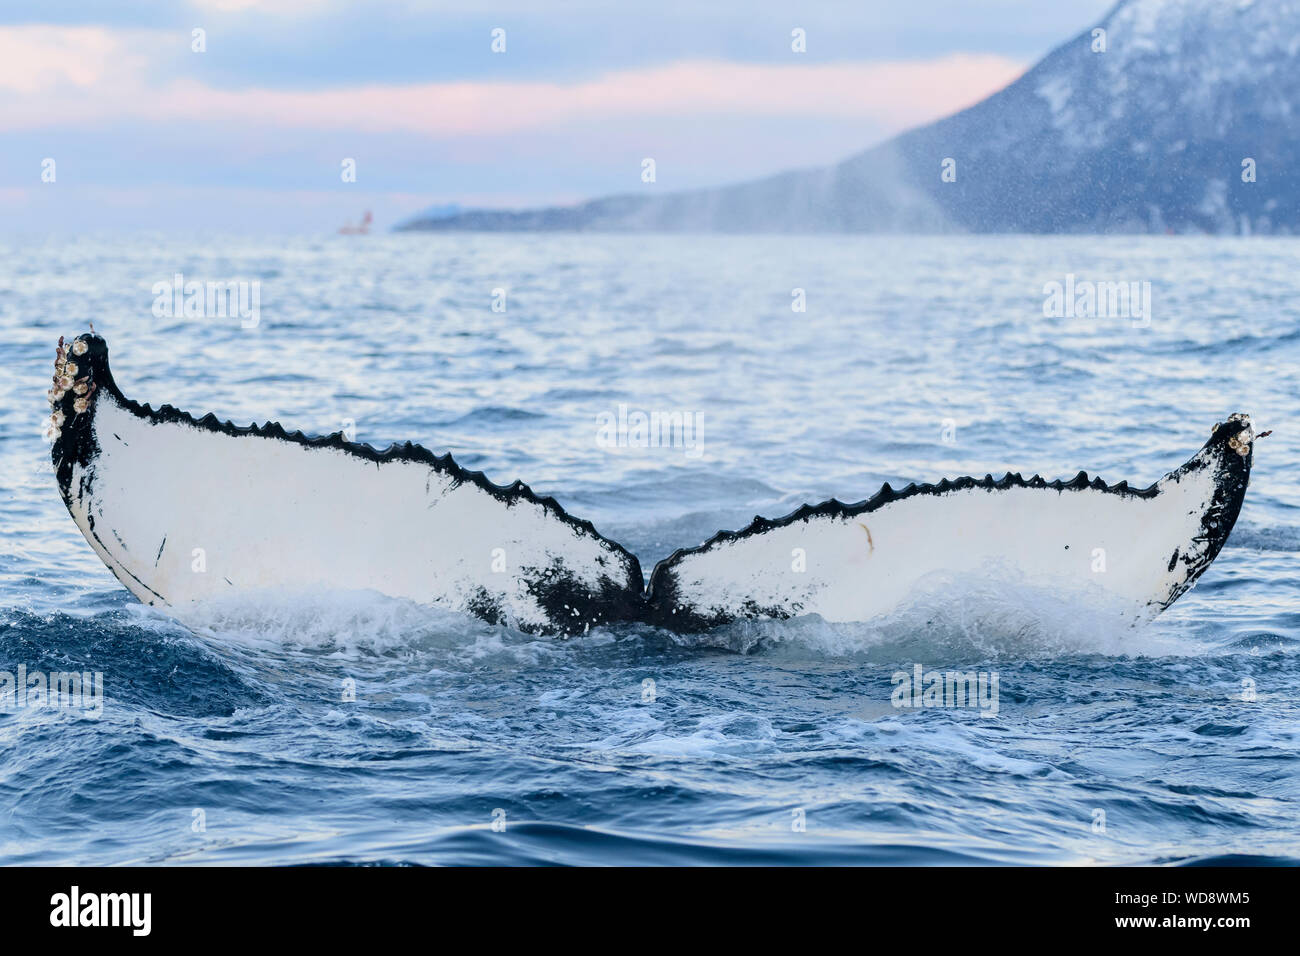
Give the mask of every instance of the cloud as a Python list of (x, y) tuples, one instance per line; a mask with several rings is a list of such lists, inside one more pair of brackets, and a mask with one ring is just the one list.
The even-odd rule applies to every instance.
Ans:
[(119, 82), (131, 82), (144, 68), (144, 58), (132, 52), (131, 33), (96, 27), (17, 26), (0, 28), (0, 91), (26, 96), (53, 93), (70, 89), (86, 91), (114, 75)]
[(596, 122), (613, 118), (711, 115), (816, 116), (842, 120), (867, 119), (894, 128), (925, 122), (959, 109), (1006, 85), (1023, 71), (1023, 65), (1000, 57), (956, 55), (936, 61), (847, 65), (792, 66), (697, 62), (610, 73), (593, 80), (567, 84), (543, 82), (458, 82), (386, 86), (365, 86), (328, 91), (215, 90), (193, 81), (179, 81), (144, 105), (148, 115), (171, 121), (198, 117), (302, 128), (415, 133), (437, 136), (492, 135), (582, 121)]
[(1023, 71), (1024, 63), (996, 55), (956, 54), (925, 60), (854, 63), (760, 64), (713, 61), (691, 61), (611, 72), (578, 81), (482, 80), (400, 84), (372, 84), (321, 90), (218, 89), (189, 74), (159, 79), (151, 66), (182, 49), (189, 37), (161, 31), (110, 31), (100, 28), (0, 27), (0, 130), (109, 125), (116, 122), (209, 123), (367, 133), (397, 132), (435, 137), (473, 137), (630, 118), (688, 116), (819, 117), (842, 121), (866, 120), (890, 130), (923, 123), (966, 106), (1009, 83)]

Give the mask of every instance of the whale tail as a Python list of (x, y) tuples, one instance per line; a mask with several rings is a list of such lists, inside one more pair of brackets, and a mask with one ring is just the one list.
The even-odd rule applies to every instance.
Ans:
[(1235, 414), (1215, 427), (1209, 440), (1190, 460), (1147, 488), (1131, 488), (1126, 481), (1112, 486), (1083, 472), (1067, 482), (1009, 474), (1000, 479), (967, 477), (893, 490), (887, 483), (874, 498), (850, 505), (833, 500), (772, 520), (759, 517), (739, 532), (720, 532), (700, 546), (677, 551), (654, 568), (648, 600), (652, 619), (676, 630), (694, 631), (749, 617), (785, 618), (815, 613), (830, 621), (863, 621), (895, 609), (922, 579), (936, 571), (963, 572), (993, 568), (1011, 572), (1016, 579), (1067, 588), (1099, 586), (1128, 605), (1135, 619), (1153, 617), (1189, 589), (1220, 552), (1239, 514), (1249, 480), (1254, 438), (1248, 415)]
[(593, 626), (638, 618), (641, 614), (643, 578), (637, 558), (584, 521), (571, 516), (552, 498), (538, 496), (520, 481), (505, 487), (410, 442), (382, 449), (347, 441), (341, 433), (312, 438), (271, 423), (238, 427), (209, 414), (199, 419), (165, 404), (156, 410), (125, 398), (113, 379), (103, 338), (84, 334), (59, 352), (52, 391), (53, 460), (63, 501), (91, 546), (124, 586), (146, 604), (180, 605), (238, 591), (316, 589), (371, 590), (468, 613), (527, 631), (580, 633)]
[(738, 620), (818, 614), (830, 621), (861, 621), (892, 610), (927, 574), (1009, 565), (1024, 577), (1054, 584), (1098, 586), (1129, 604), (1135, 618), (1154, 615), (1185, 593), (1219, 553), (1238, 515), (1250, 475), (1254, 434), (1247, 416), (1232, 415), (1189, 461), (1146, 489), (1109, 484), (1081, 473), (1069, 482), (989, 476), (890, 489), (854, 505), (833, 500), (714, 537), (658, 563), (645, 591), (639, 561), (628, 550), (520, 482), (505, 487), (410, 442), (379, 450), (337, 434), (312, 438), (271, 423), (242, 427), (164, 405), (155, 410), (126, 398), (113, 380), (104, 339), (91, 333), (59, 346), (51, 401), (52, 458), (64, 504), (93, 549), (126, 587), (143, 602), (174, 607), (228, 594), (261, 590), (369, 590), (468, 613), (529, 632), (577, 634), (604, 623), (645, 622), (687, 632)]

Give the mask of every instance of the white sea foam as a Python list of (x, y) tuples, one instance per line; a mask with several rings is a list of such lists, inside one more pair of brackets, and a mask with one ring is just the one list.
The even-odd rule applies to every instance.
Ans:
[(813, 615), (788, 621), (741, 622), (706, 634), (677, 638), (683, 643), (722, 647), (742, 652), (763, 648), (789, 654), (809, 653), (834, 657), (861, 656), (869, 660), (942, 661), (1008, 657), (1050, 657), (1069, 654), (1097, 654), (1109, 656), (1154, 656), (1204, 653), (1210, 645), (1187, 638), (1176, 625), (1160, 619), (1150, 623), (1134, 623), (1130, 607), (1099, 588), (1046, 588), (1030, 584), (1004, 569), (964, 574), (935, 573), (923, 580), (893, 612), (862, 623), (831, 623)]
[[(548, 663), (629, 640), (666, 639), (679, 647), (816, 658), (860, 658), (866, 661), (938, 661), (1092, 654), (1129, 657), (1204, 654), (1215, 646), (1167, 619), (1134, 625), (1127, 605), (1110, 598), (1100, 588), (1054, 589), (1034, 586), (1002, 569), (965, 574), (936, 573), (927, 577), (894, 612), (862, 623), (831, 623), (813, 615), (793, 619), (742, 622), (698, 634), (666, 634), (638, 625), (599, 629), (573, 639), (544, 638), (485, 623), (466, 615), (369, 592), (312, 591), (308, 592), (257, 591), (223, 596), (170, 609), (169, 614), (210, 642), (245, 648), (297, 648), (353, 654), (380, 654), (408, 649), (443, 649), (462, 661), (511, 660), (519, 664)], [(132, 613), (162, 629), (172, 626), (159, 610), (135, 606)]]

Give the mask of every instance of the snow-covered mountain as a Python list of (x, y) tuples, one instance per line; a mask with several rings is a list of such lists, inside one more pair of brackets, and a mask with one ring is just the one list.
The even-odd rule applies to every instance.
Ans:
[(1059, 47), (1007, 88), (956, 115), (914, 130), (827, 169), (787, 173), (735, 186), (662, 195), (622, 195), (566, 207), (510, 212), (473, 210), (438, 220), (416, 219), (401, 229), (752, 231), (1300, 232), (1300, 83), (1300, 0), (1122, 0), (1101, 22)]

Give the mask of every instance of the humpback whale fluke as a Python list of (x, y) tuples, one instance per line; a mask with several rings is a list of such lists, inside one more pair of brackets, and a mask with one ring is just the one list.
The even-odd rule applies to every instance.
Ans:
[(60, 490), (74, 519), (97, 554), (128, 589), (147, 604), (179, 605), (239, 590), (325, 588), (368, 590), (467, 612), (525, 630), (581, 633), (591, 626), (638, 617), (644, 579), (636, 556), (519, 482), (504, 487), (410, 442), (381, 449), (346, 441), (341, 433), (312, 438), (271, 423), (238, 427), (209, 414), (198, 419), (167, 404), (157, 409), (126, 399), (112, 378), (104, 338), (84, 334), (58, 353), (52, 401), (53, 460)]
[[(866, 620), (894, 609), (923, 577), (936, 571), (963, 572), (1007, 564), (1019, 579), (1066, 587), (1096, 584), (1121, 601), (1135, 621), (1154, 617), (1189, 589), (1220, 552), (1237, 518), (1249, 480), (1254, 437), (1248, 416), (1236, 413), (1217, 426), (1204, 446), (1187, 462), (1147, 488), (1131, 489), (1126, 481), (1111, 485), (1082, 471), (1068, 482), (1008, 473), (1002, 479), (966, 477), (893, 490), (887, 483), (874, 498), (850, 505), (835, 500), (800, 508), (779, 521), (758, 517), (740, 532), (720, 532), (698, 547), (678, 551), (654, 568), (648, 600), (653, 618), (675, 630), (701, 630), (744, 617), (786, 618), (811, 612), (835, 622)], [(795, 556), (801, 556), (803, 568), (792, 574)]]
[(1082, 472), (1068, 483), (1010, 474), (889, 488), (855, 505), (834, 500), (718, 535), (658, 563), (646, 589), (636, 556), (519, 482), (504, 487), (410, 442), (380, 450), (333, 435), (312, 438), (271, 423), (242, 427), (164, 406), (154, 409), (126, 398), (112, 379), (105, 339), (91, 332), (58, 347), (51, 401), (52, 458), (64, 503), (93, 549), (124, 585), (145, 603), (175, 607), (243, 590), (368, 590), (461, 611), (531, 632), (577, 634), (602, 623), (645, 622), (681, 631), (706, 629), (736, 620), (818, 614), (830, 621), (863, 621), (897, 607), (916, 584), (931, 573), (1008, 565), (1024, 578), (1056, 584), (1093, 583), (1131, 606), (1135, 618), (1155, 615), (1187, 590), (1220, 552), (1237, 517), (1247, 487), (1255, 438), (1247, 415), (1231, 415), (1190, 460), (1146, 489), (1107, 484)]

